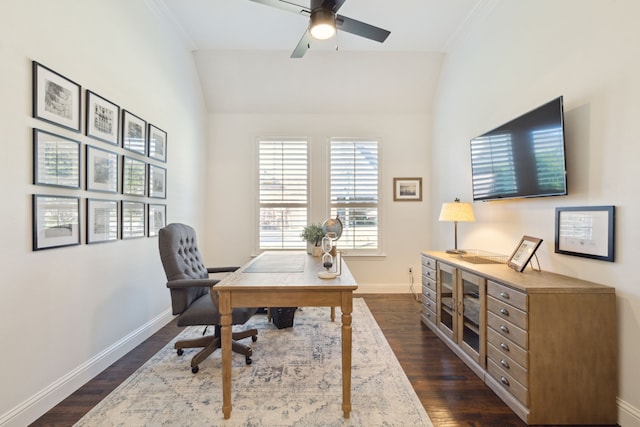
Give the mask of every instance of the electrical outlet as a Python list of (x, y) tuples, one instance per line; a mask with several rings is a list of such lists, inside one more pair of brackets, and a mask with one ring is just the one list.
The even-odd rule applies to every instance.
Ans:
[(412, 268), (410, 265), (408, 268), (408, 273), (411, 274), (412, 274)]

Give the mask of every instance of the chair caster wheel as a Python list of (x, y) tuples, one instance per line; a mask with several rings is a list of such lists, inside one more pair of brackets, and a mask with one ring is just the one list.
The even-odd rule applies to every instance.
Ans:
[(182, 356), (184, 352), (185, 351), (181, 348), (177, 349), (177, 354), (178, 356)]
[(256, 342), (258, 338), (255, 334), (254, 336), (251, 337), (252, 341), (252, 342)]
[(247, 356), (246, 357), (245, 359), (246, 365), (250, 365), (252, 364), (252, 360), (251, 357)]
[(197, 366), (193, 367), (192, 366), (191, 370), (193, 374), (195, 374), (199, 371), (199, 367)]

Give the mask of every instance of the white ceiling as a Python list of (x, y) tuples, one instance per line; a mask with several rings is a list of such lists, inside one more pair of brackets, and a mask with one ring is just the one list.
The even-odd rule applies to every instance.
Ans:
[[(329, 41), (315, 42), (303, 58), (290, 60), (289, 56), (308, 26), (308, 18), (248, 0), (152, 0), (156, 7), (167, 15), (176, 31), (194, 53), (208, 110), (217, 113), (266, 113), (389, 112), (429, 111), (443, 56), (488, 0), (347, 0), (338, 13), (388, 30), (392, 33), (383, 44), (342, 32)], [(288, 0), (306, 6), (309, 0)]]

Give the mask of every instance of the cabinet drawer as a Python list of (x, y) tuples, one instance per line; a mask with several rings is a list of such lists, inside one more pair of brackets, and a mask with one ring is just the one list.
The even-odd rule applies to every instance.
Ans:
[(528, 351), (528, 341), (527, 332), (513, 324), (497, 316), (491, 312), (488, 312), (487, 317), (487, 325), (505, 338), (515, 343), (524, 349)]
[(493, 345), (490, 342), (487, 346), (487, 357), (498, 365), (513, 377), (521, 384), (526, 387), (528, 387), (528, 371), (522, 366)]
[(422, 302), (423, 306), (430, 310), (435, 312), (437, 307), (436, 302), (432, 300), (429, 298), (423, 298)]
[(528, 330), (527, 313), (493, 297), (489, 296), (487, 299), (487, 307), (488, 311), (514, 324), (524, 330)]
[(422, 266), (422, 272), (423, 282), (426, 278), (435, 282), (436, 278), (436, 270), (426, 267)]
[(510, 393), (526, 406), (528, 406), (528, 389), (513, 378), (510, 374), (506, 372), (492, 360), (488, 358), (487, 364), (487, 368), (490, 375), (497, 381)]
[(435, 304), (437, 300), (437, 295), (435, 291), (423, 286), (422, 289), (423, 298), (423, 302), (427, 299), (429, 299), (434, 305), (434, 311), (435, 309)]
[(435, 270), (436, 266), (436, 262), (434, 259), (427, 257), (423, 255), (422, 258), (422, 265), (433, 270)]
[(524, 368), (528, 368), (528, 352), (509, 340), (504, 338), (497, 332), (490, 328), (487, 328), (487, 337), (488, 343), (492, 345), (503, 354), (515, 361)]
[(526, 294), (509, 287), (505, 286), (493, 281), (489, 280), (487, 286), (487, 294), (499, 300), (518, 308), (523, 311), (527, 312), (527, 296)]
[(435, 280), (428, 277), (424, 275), (422, 275), (422, 280), (423, 290), (425, 286), (426, 287), (430, 289), (432, 290), (430, 291), (436, 292), (436, 284)]

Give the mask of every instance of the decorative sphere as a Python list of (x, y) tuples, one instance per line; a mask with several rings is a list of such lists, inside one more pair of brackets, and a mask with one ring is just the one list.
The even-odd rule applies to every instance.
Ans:
[(343, 225), (339, 217), (331, 218), (326, 220), (322, 225), (322, 231), (325, 236), (328, 233), (332, 233), (333, 240), (336, 240), (340, 238), (342, 234), (343, 230)]

